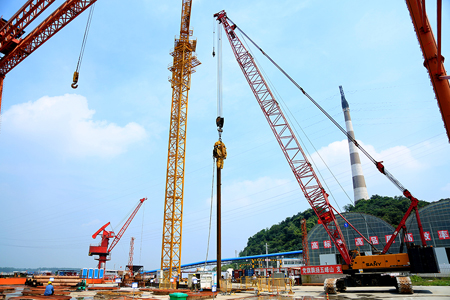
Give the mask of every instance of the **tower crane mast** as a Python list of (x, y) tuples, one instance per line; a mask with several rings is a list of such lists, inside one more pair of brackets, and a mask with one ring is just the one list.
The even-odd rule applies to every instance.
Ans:
[(181, 269), (180, 259), (181, 255), (182, 229), (182, 213), (183, 207), (184, 185), (186, 134), (188, 99), (189, 89), (190, 91), (191, 74), (195, 72), (195, 67), (201, 64), (195, 55), (197, 41), (189, 38), (193, 32), (190, 27), (192, 0), (182, 0), (182, 6), (180, 36), (174, 40), (174, 51), (170, 53), (173, 58), (173, 62), (169, 69), (172, 73), (172, 77), (169, 79), (172, 89), (172, 97), (167, 167), (163, 231), (162, 240), (161, 269), (164, 275), (164, 282), (169, 282), (173, 272), (179, 273)]
[(4, 55), (0, 60), (0, 111), (1, 109), (3, 82), (6, 74), (42, 45), (64, 27), (77, 17), (98, 0), (67, 0), (49, 16), (34, 29), (33, 31), (23, 38), (24, 29), (56, 0), (28, 0), (16, 13), (9, 21), (0, 23), (0, 52)]

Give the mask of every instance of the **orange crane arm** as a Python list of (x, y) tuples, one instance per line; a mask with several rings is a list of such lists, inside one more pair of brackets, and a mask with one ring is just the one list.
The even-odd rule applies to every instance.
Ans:
[(440, 110), (448, 138), (450, 139), (450, 89), (449, 78), (446, 73), (443, 62), (444, 60), (440, 52), (440, 38), (441, 26), (440, 22), (441, 4), (440, 6), (441, 0), (438, 0), (438, 44), (437, 44), (429, 23), (425, 8), (425, 0), (406, 0), (406, 1), (420, 46), (423, 53), (424, 60), (424, 65), (429, 74)]
[(6, 55), (11, 50), (16, 47), (20, 40), (18, 40), (23, 34), (26, 27), (34, 20), (47, 8), (56, 0), (28, 0), (16, 13), (16, 14), (9, 19), (0, 29), (0, 52)]
[(95, 0), (67, 0), (53, 13), (29, 34), (8, 54), (3, 57), (0, 61), (0, 75), (5, 75), (38, 48), (65, 26), (73, 20), (89, 7), (97, 1)]

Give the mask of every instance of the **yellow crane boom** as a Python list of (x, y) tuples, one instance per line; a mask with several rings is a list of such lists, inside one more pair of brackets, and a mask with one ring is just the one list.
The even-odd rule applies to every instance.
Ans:
[(195, 55), (196, 43), (196, 39), (189, 39), (192, 34), (192, 30), (190, 30), (190, 20), (191, 16), (192, 0), (182, 0), (181, 28), (179, 38), (175, 38), (174, 51), (170, 53), (173, 58), (173, 62), (169, 69), (173, 74), (170, 80), (172, 89), (172, 100), (168, 151), (166, 185), (165, 198), (164, 219), (162, 243), (161, 266), (164, 278), (161, 287), (170, 286), (170, 278), (180, 273), (180, 266), (182, 234), (182, 218), (184, 187), (184, 179), (186, 136), (187, 113), (191, 74), (195, 72), (195, 67), (201, 64)]

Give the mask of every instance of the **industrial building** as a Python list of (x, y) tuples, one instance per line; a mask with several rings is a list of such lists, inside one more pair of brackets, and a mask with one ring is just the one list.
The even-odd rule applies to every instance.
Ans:
[[(441, 200), (441, 201), (433, 203), (424, 207), (419, 210), (420, 219), (422, 224), (427, 245), (432, 245), (435, 249), (437, 258), (442, 272), (450, 273), (449, 259), (450, 253), (450, 237), (449, 233), (450, 229), (450, 200)], [(408, 235), (409, 241), (417, 244), (421, 244), (421, 242), (415, 214), (411, 214), (407, 220), (406, 225), (410, 232)]]
[[(344, 213), (343, 215), (356, 229), (373, 242), (377, 249), (381, 251), (389, 238), (395, 230), (393, 226), (380, 218), (368, 214), (360, 213)], [(339, 253), (332, 241), (330, 239), (322, 224), (318, 224), (312, 228), (308, 234), (309, 265), (327, 265), (339, 263), (337, 256)], [(337, 217), (338, 222), (345, 240), (349, 249), (359, 249), (360, 253), (372, 254), (371, 246), (363, 239), (341, 218)], [(399, 253), (400, 238), (398, 236), (395, 242), (390, 249), (390, 253)]]
[[(450, 259), (450, 200), (443, 200), (426, 206), (420, 209), (419, 213), (423, 228), (427, 244), (435, 247), (437, 259), (442, 272), (446, 273), (450, 272), (450, 267), (449, 263)], [(395, 229), (392, 225), (379, 218), (368, 214), (360, 213), (344, 213), (343, 216), (359, 231), (369, 239), (375, 242), (375, 247), (381, 251)], [(339, 253), (321, 224), (316, 224), (308, 234), (308, 245), (310, 265), (320, 265), (335, 264), (339, 262), (336, 256)], [(343, 234), (350, 249), (357, 249), (361, 252), (371, 253), (371, 246), (356, 233), (343, 219), (338, 217), (338, 222)], [(406, 225), (408, 229), (408, 241), (417, 244), (421, 244), (416, 215), (413, 212), (406, 221)], [(400, 252), (400, 247), (401, 235), (397, 235), (395, 243), (390, 247), (390, 253), (396, 253)], [(405, 248), (402, 252), (406, 252)]]

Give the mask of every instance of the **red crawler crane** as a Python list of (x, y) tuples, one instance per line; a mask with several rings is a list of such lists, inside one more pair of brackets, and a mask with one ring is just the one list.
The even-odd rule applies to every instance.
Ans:
[(24, 29), (56, 0), (29, 0), (8, 21), (0, 19), (0, 52), (4, 55), (0, 60), (0, 112), (1, 109), (3, 81), (7, 73), (10, 71), (54, 35), (98, 0), (67, 0), (31, 32), (26, 37), (22, 37), (24, 33)]
[[(102, 233), (102, 238), (100, 244), (95, 246), (91, 245), (89, 248), (89, 256), (98, 255), (98, 258), (95, 259), (99, 261), (98, 268), (101, 269), (105, 269), (106, 261), (110, 260), (110, 253), (119, 241), (128, 227), (144, 201), (148, 198), (142, 198), (137, 206), (125, 223), (117, 235), (112, 231), (107, 231), (106, 227), (110, 225), (110, 222), (101, 227), (97, 232), (92, 235), (92, 237), (94, 240), (101, 231)], [(110, 238), (114, 238), (114, 239), (108, 249), (108, 247)]]
[[(389, 173), (381, 162), (377, 162), (348, 135), (349, 139), (370, 158), (379, 171), (389, 178), (411, 201), (411, 205), (387, 244), (381, 252), (329, 203), (328, 196), (311, 165), (281, 109), (255, 62), (252, 56), (247, 50), (234, 30), (240, 30), (227, 16), (226, 11), (221, 11), (213, 16), (222, 24), (236, 59), (252, 91), (261, 108), (272, 131), (279, 144), (304, 195), (322, 224), (343, 260), (342, 269), (346, 277), (326, 279), (324, 286), (327, 293), (336, 293), (340, 291), (345, 291), (347, 286), (376, 285), (394, 285), (402, 293), (413, 293), (411, 281), (407, 276), (408, 272), (419, 273), (435, 273), (439, 272), (434, 249), (426, 245), (417, 206), (418, 200)], [(401, 232), (406, 233), (405, 220), (411, 213), (415, 210), (422, 242), (422, 246), (411, 245), (407, 243), (408, 253), (386, 254), (396, 236)], [(375, 255), (365, 255), (356, 250), (349, 250), (338, 224), (335, 213), (341, 217), (347, 224), (371, 246)], [(338, 125), (300, 86), (257, 46), (259, 50), (271, 60), (301, 91), (307, 97), (338, 126)], [(399, 272), (386, 276), (388, 272)]]

